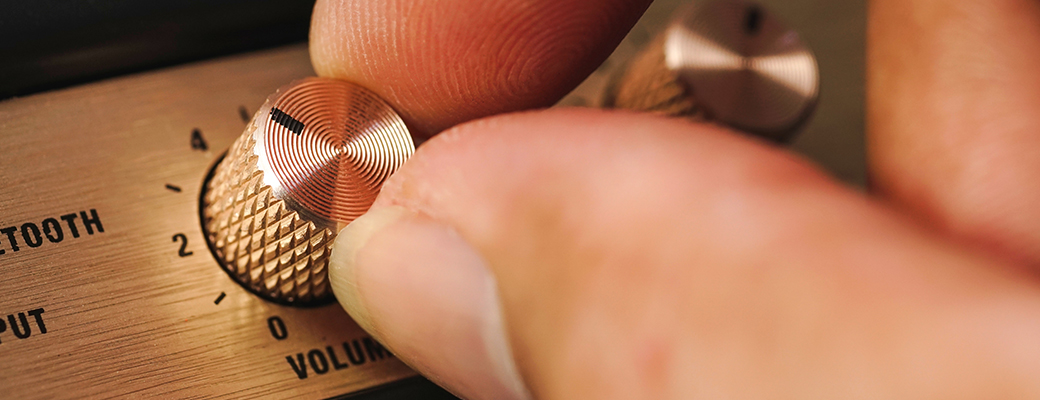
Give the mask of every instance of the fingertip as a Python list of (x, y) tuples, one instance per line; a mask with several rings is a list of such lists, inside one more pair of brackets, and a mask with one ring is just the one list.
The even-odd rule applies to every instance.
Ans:
[(525, 399), (529, 397), (516, 369), (506, 335), (498, 298), (496, 283), (480, 255), (449, 227), (399, 206), (376, 207), (344, 229), (337, 238), (330, 263), (330, 277), (337, 299), (359, 324), (409, 365), (454, 393), (473, 399)]
[(330, 256), (329, 267), (330, 283), (338, 301), (357, 323), (365, 330), (378, 336), (379, 332), (375, 325), (365, 301), (359, 289), (357, 261), (360, 250), (366, 246), (372, 236), (383, 230), (388, 226), (408, 216), (408, 212), (401, 207), (383, 207), (369, 212), (355, 220), (338, 234)]
[(574, 0), (548, 0), (487, 2), (474, 0), (371, 1), (357, 0), (323, 0), (316, 3), (311, 30), (311, 58), (318, 75), (353, 81), (369, 88), (390, 102), (419, 137), (428, 137), (458, 123), (494, 114), (551, 105), (577, 85), (608, 56), (649, 4), (648, 0), (605, 0), (594, 2)]

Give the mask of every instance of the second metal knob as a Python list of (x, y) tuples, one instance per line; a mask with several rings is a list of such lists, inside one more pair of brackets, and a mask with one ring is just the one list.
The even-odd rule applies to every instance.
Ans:
[(719, 122), (750, 133), (777, 141), (787, 141), (814, 111), (819, 91), (819, 72), (815, 57), (801, 37), (757, 3), (741, 0), (717, 0), (695, 4), (679, 12), (663, 33), (643, 51), (635, 57), (615, 80), (604, 101), (607, 106), (631, 109)]

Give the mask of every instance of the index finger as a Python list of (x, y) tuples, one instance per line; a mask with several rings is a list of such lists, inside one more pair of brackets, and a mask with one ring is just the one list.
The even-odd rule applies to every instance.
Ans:
[(353, 81), (374, 91), (395, 106), (417, 137), (428, 137), (458, 123), (494, 114), (551, 105), (577, 85), (608, 56), (649, 5), (650, 0), (530, 0), (526, 1), (426, 0), (412, 1), (318, 0), (312, 19), (310, 46), (312, 62), (318, 75)]
[(901, 0), (871, 0), (868, 48), (868, 157), (873, 188), (884, 198), (966, 244), (973, 245), (1040, 271), (1040, 188), (1040, 129), (1040, 76), (1037, 72), (1040, 56), (1040, 2), (1032, 0), (909, 1)]

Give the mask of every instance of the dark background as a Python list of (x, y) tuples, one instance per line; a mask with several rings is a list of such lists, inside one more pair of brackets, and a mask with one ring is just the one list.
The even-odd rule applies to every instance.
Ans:
[(314, 0), (0, 0), (0, 99), (68, 86), (109, 77), (218, 56), (306, 41)]
[[(219, 56), (302, 42), (307, 39), (312, 0), (0, 0), (0, 100), (136, 72)], [(821, 91), (819, 104), (815, 114), (792, 144), (793, 149), (818, 163), (839, 179), (860, 187), (866, 184), (864, 153), (864, 72), (865, 0), (757, 0), (798, 31), (816, 53), (821, 73)], [(654, 34), (652, 26), (661, 24), (676, 8), (694, 0), (656, 0), (628, 39)]]

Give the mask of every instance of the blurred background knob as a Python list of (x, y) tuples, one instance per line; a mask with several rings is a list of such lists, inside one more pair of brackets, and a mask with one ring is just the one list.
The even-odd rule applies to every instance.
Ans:
[(642, 50), (614, 80), (605, 95), (604, 104), (609, 107), (624, 108), (719, 122), (749, 133), (780, 142), (788, 141), (813, 113), (819, 92), (819, 70), (814, 55), (796, 32), (786, 26), (760, 5), (742, 0), (722, 0), (694, 4), (678, 12), (670, 24), (646, 49)]

